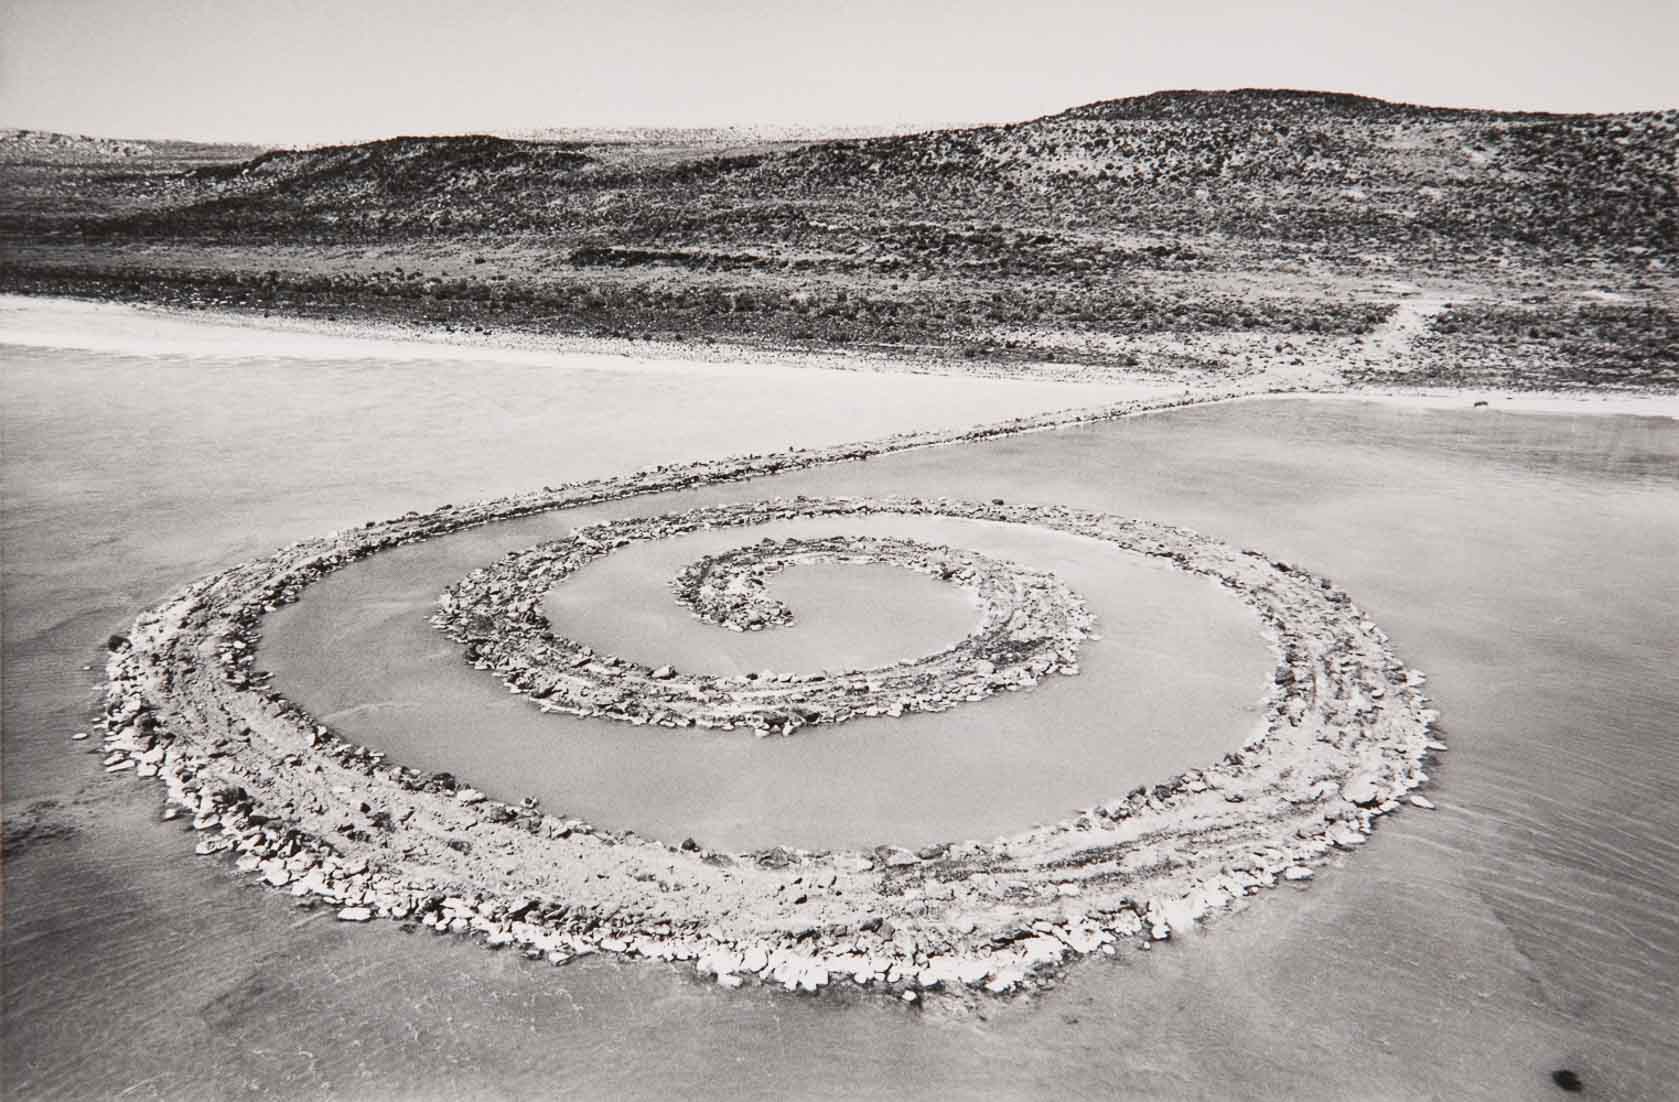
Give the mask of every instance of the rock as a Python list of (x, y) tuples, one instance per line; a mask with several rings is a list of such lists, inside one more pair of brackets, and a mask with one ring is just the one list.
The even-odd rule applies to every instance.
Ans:
[(1355, 827), (1345, 823), (1341, 823), (1332, 828), (1328, 834), (1329, 841), (1335, 845), (1344, 848), (1352, 848), (1363, 845), (1367, 840), (1365, 835)]
[(341, 921), (361, 923), (370, 921), (373, 916), (372, 910), (364, 906), (351, 906), (343, 908), (337, 912), (337, 919)]
[(483, 802), (487, 798), (485, 794), (475, 788), (467, 787), (458, 790), (455, 795), (455, 799), (462, 804), (471, 805)]
[(1089, 954), (1113, 937), (1096, 927), (1071, 922), (1059, 935), (1066, 944), (1079, 954)]
[(1583, 1079), (1576, 1072), (1570, 1069), (1559, 1069), (1551, 1072), (1551, 1078), (1554, 1084), (1564, 1092), (1577, 1093), (1584, 1091)]
[(1416, 807), (1427, 810), (1432, 810), (1436, 809), (1437, 805), (1427, 798), (1419, 794), (1413, 794), (1408, 797), (1410, 803)]
[(1381, 791), (1375, 778), (1367, 773), (1353, 779), (1342, 786), (1341, 791), (1343, 798), (1356, 805), (1370, 805), (1380, 801)]
[(1066, 946), (1058, 939), (1042, 933), (1019, 944), (1023, 962), (1028, 967), (1059, 965), (1066, 955)]
[(902, 848), (891, 848), (885, 857), (885, 863), (888, 867), (897, 868), (911, 866), (919, 863), (921, 859), (916, 854)]
[(1158, 900), (1151, 900), (1147, 905), (1144, 917), (1147, 923), (1150, 937), (1152, 941), (1162, 941), (1169, 940), (1172, 934), (1172, 924), (1165, 905), (1161, 904)]
[(676, 672), (672, 666), (668, 665), (664, 665), (659, 667), (652, 672), (651, 677), (656, 680), (669, 680), (675, 678)]
[(1284, 870), (1283, 875), (1284, 880), (1296, 882), (1309, 880), (1314, 877), (1314, 870), (1309, 867), (1301, 865), (1295, 865)]
[(830, 981), (830, 975), (825, 966), (815, 962), (808, 962), (800, 970), (797, 975), (797, 985), (799, 989), (808, 992), (813, 992)]
[(1024, 974), (1013, 968), (1005, 970), (998, 970), (986, 985), (986, 990), (993, 994), (1000, 995), (1010, 992), (1024, 979)]

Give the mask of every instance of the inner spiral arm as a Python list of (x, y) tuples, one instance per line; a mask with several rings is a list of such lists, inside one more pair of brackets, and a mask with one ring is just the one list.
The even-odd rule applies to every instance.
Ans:
[(766, 592), (766, 579), (792, 565), (821, 562), (884, 563), (939, 577), (966, 591), (981, 610), (977, 628), (947, 648), (913, 661), (834, 674), (794, 672), (712, 677), (634, 663), (557, 634), (540, 611), (545, 593), (588, 563), (631, 543), (667, 538), (707, 528), (748, 526), (796, 517), (894, 511), (841, 499), (821, 502), (809, 500), (768, 509), (761, 503), (715, 507), (659, 517), (631, 519), (590, 526), (567, 538), (529, 548), (469, 575), (443, 594), (433, 624), (466, 646), (467, 659), (502, 676), (511, 689), (531, 695), (547, 711), (614, 718), (636, 724), (729, 729), (747, 725), (765, 733), (789, 734), (803, 726), (909, 712), (938, 712), (1006, 690), (1029, 688), (1053, 673), (1076, 673), (1078, 649), (1095, 622), (1084, 602), (1054, 575), (974, 552), (898, 538), (854, 537), (762, 541), (690, 563), (672, 583), (676, 599), (703, 620), (743, 631), (790, 623), (794, 613)]

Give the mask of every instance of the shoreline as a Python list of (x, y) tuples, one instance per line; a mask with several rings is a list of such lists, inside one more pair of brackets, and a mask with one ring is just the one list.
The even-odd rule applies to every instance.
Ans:
[(262, 616), (296, 597), (310, 581), (388, 547), (534, 513), (703, 485), (746, 482), (759, 475), (1247, 397), (1242, 392), (1146, 401), (808, 451), (670, 466), (378, 522), (300, 543), (194, 583), (137, 618), (130, 638), (113, 640), (105, 723), (106, 770), (156, 779), (167, 788), (168, 819), (187, 811), (204, 837), (197, 854), (235, 853), (238, 867), (278, 889), (328, 902), (350, 923), (382, 918), (468, 935), (560, 964), (590, 952), (686, 961), (727, 988), (755, 981), (810, 992), (840, 980), (914, 1001), (933, 990), (969, 999), (1041, 989), (1076, 959), (1129, 942), (1146, 947), (1277, 884), (1308, 880), (1330, 854), (1362, 845), (1375, 821), (1428, 779), (1422, 767), (1437, 750), (1420, 675), (1397, 661), (1378, 627), (1328, 581), (1181, 529), (1058, 507), (883, 499), (846, 505), (861, 511), (936, 512), (1040, 525), (1107, 540), (1208, 576), (1257, 609), (1280, 661), (1261, 731), (1219, 762), (1106, 801), (1061, 822), (990, 842), (963, 841), (918, 850), (709, 852), (692, 840), (675, 847), (489, 798), (447, 774), (421, 775), (347, 742), (266, 685), (256, 665)]
[[(480, 360), (545, 365), (561, 356), (586, 357), (588, 368), (630, 371), (674, 365), (697, 368), (806, 369), (943, 376), (973, 381), (1058, 383), (1121, 387), (1129, 383), (1149, 388), (1204, 392), (1218, 389), (1217, 378), (1192, 386), (1159, 374), (1142, 371), (1107, 371), (1096, 377), (1075, 377), (1062, 364), (981, 363), (929, 356), (925, 360), (868, 353), (823, 354), (797, 349), (573, 336), (542, 337), (510, 330), (484, 336), (444, 332), (431, 327), (390, 322), (336, 322), (297, 316), (256, 317), (225, 309), (189, 310), (172, 306), (6, 293), (0, 295), (0, 344), (132, 354), (137, 339), (141, 355), (184, 354), (340, 359), (387, 357), (445, 362)], [(1679, 419), (1679, 394), (1656, 391), (1610, 390), (1517, 390), (1501, 388), (1345, 384), (1330, 380), (1301, 380), (1295, 373), (1261, 374), (1229, 380), (1268, 398), (1361, 400), (1428, 408), (1461, 408), (1485, 401), (1491, 409), (1522, 413), (1627, 415)], [(151, 334), (93, 335), (76, 323), (90, 317), (143, 325)], [(5, 326), (18, 311), (45, 314), (49, 327), (15, 333)], [(161, 341), (155, 331), (160, 323), (171, 332)]]
[[(174, 330), (177, 340), (163, 345), (153, 333), (98, 339), (75, 327), (23, 333), (22, 341), (0, 328), (0, 343), (106, 352), (131, 350), (137, 338), (147, 354), (187, 353), (355, 359), (377, 356), (444, 361), (475, 360), (543, 364), (560, 356), (587, 357), (602, 366), (624, 368), (659, 365), (801, 368), (857, 373), (929, 374), (976, 380), (1057, 382), (1099, 384), (1126, 378), (1166, 385), (1170, 380), (1155, 372), (1102, 372), (1090, 377), (1068, 364), (1043, 363), (1030, 370), (1019, 364), (959, 361), (934, 353), (819, 352), (804, 348), (757, 344), (537, 334), (510, 328), (483, 334), (390, 320), (343, 321), (288, 314), (262, 315), (221, 307), (186, 308), (158, 303), (0, 292), (0, 321), (10, 312), (31, 311), (69, 318), (98, 317), (143, 322), (154, 331), (160, 324)], [(262, 340), (260, 349), (248, 342)]]
[(1493, 388), (1465, 388), (1461, 390), (1426, 387), (1357, 386), (1341, 390), (1278, 392), (1264, 397), (1279, 399), (1350, 400), (1405, 406), (1421, 409), (1447, 409), (1484, 408), (1490, 411), (1540, 415), (1582, 415), (1627, 416), (1679, 419), (1679, 395), (1640, 392), (1608, 393), (1589, 391), (1512, 391)]

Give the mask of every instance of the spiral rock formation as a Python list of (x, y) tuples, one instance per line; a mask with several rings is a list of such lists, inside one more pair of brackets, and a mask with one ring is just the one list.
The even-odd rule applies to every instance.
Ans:
[(513, 554), (463, 579), (444, 594), (432, 623), (466, 646), (470, 660), (501, 675), (510, 687), (540, 701), (544, 710), (670, 726), (732, 729), (743, 724), (785, 735), (807, 724), (842, 722), (856, 717), (939, 711), (1007, 689), (1028, 688), (1053, 672), (1076, 672), (1077, 649), (1093, 622), (1082, 601), (1054, 576), (979, 554), (899, 539), (837, 538), (752, 545), (684, 569), (675, 583), (678, 600), (709, 620), (742, 629), (791, 622), (791, 611), (762, 592), (762, 575), (798, 562), (890, 563), (940, 576), (968, 590), (982, 610), (977, 629), (951, 647), (911, 662), (836, 674), (781, 672), (773, 676), (707, 677), (632, 663), (555, 634), (539, 607), (546, 592), (585, 565), (631, 543), (666, 538), (701, 530), (753, 525), (805, 517), (853, 516), (925, 509), (919, 502), (897, 508), (867, 501), (801, 499), (727, 506), (592, 525), (568, 537)]
[[(876, 990), (1008, 993), (1031, 988), (1070, 960), (1132, 938), (1159, 940), (1280, 880), (1305, 880), (1332, 851), (1360, 846), (1376, 820), (1422, 783), (1433, 718), (1421, 691), (1422, 677), (1395, 658), (1383, 633), (1330, 581), (1184, 529), (1071, 507), (907, 498), (770, 500), (611, 523), (516, 555), (461, 582), (438, 610), (439, 624), (474, 649), (475, 660), (554, 708), (580, 702), (631, 722), (760, 723), (831, 721), (916, 700), (939, 707), (1068, 663), (1090, 620), (1079, 600), (1052, 578), (958, 550), (935, 550), (982, 598), (981, 628), (951, 649), (921, 661), (922, 676), (900, 683), (856, 675), (762, 686), (713, 684), (590, 654), (552, 635), (538, 610), (541, 592), (609, 544), (696, 528), (798, 516), (886, 513), (959, 517), (1073, 533), (1165, 561), (1217, 584), (1255, 610), (1278, 659), (1259, 725), (1245, 744), (1202, 768), (1124, 792), (1057, 822), (991, 841), (959, 840), (918, 850), (716, 852), (691, 839), (671, 846), (524, 804), (498, 802), (447, 774), (422, 774), (348, 742), (268, 686), (255, 658), (261, 618), (323, 575), (386, 548), (514, 516), (1058, 423), (1045, 418), (964, 434), (912, 437), (818, 452), (665, 468), (466, 507), (444, 506), (295, 545), (192, 584), (137, 619), (130, 637), (113, 640), (106, 705), (106, 768), (156, 778), (168, 791), (168, 818), (186, 812), (203, 835), (197, 853), (233, 852), (239, 868), (295, 895), (329, 901), (346, 922), (387, 918), (470, 935), (559, 963), (590, 951), (689, 961), (728, 987), (753, 979), (809, 991), (841, 980)], [(676, 585), (702, 615), (778, 615), (762, 601), (732, 602), (735, 572), (848, 553), (930, 566), (935, 548), (847, 539), (832, 544), (786, 543), (695, 566)], [(587, 696), (599, 688), (624, 693), (613, 705)]]

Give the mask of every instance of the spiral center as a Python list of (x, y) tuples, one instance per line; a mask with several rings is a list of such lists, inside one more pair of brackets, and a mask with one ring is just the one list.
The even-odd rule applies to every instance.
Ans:
[(720, 678), (595, 652), (542, 613), (543, 594), (588, 564), (630, 544), (670, 538), (703, 529), (748, 526), (795, 518), (880, 511), (851, 502), (806, 500), (770, 507), (758, 503), (623, 520), (584, 528), (570, 537), (523, 550), (468, 576), (444, 593), (433, 624), (466, 646), (469, 660), (502, 676), (511, 689), (531, 695), (545, 711), (614, 718), (637, 724), (731, 729), (740, 725), (785, 734), (810, 724), (837, 723), (860, 717), (941, 711), (1003, 691), (1029, 688), (1054, 673), (1077, 673), (1077, 652), (1093, 621), (1083, 601), (1053, 575), (975, 552), (905, 539), (854, 535), (758, 542), (704, 557), (680, 570), (672, 585), (677, 600), (702, 620), (743, 632), (792, 623), (794, 611), (770, 593), (768, 580), (792, 564), (894, 565), (948, 582), (966, 591), (980, 612), (976, 628), (939, 651), (905, 662), (834, 672), (775, 670)]

